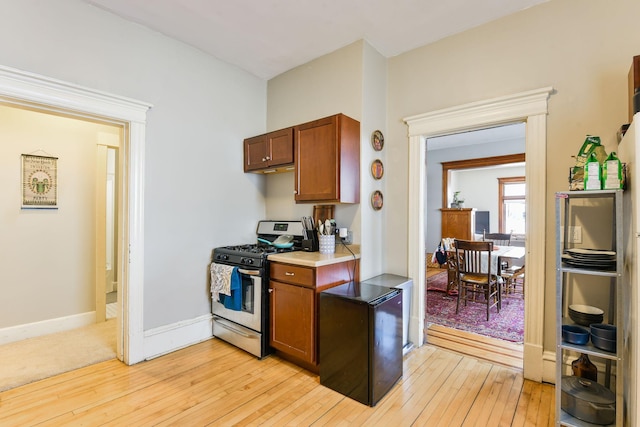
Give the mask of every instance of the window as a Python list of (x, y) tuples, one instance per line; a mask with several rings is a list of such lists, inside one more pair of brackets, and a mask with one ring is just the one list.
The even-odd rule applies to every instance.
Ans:
[(511, 177), (509, 178), (498, 178), (499, 188), (499, 228), (501, 233), (510, 233), (514, 235), (525, 235), (525, 222), (526, 218), (525, 201), (526, 188), (525, 177)]

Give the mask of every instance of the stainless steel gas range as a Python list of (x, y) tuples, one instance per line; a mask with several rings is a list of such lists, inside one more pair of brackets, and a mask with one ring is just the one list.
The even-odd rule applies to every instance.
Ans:
[[(267, 258), (270, 254), (300, 250), (304, 235), (302, 221), (259, 221), (257, 228), (257, 243), (221, 247), (213, 249), (213, 261), (210, 269), (226, 270), (222, 266), (234, 267), (233, 272), (239, 284), (235, 294), (236, 301), (232, 308), (224, 302), (227, 295), (212, 297), (213, 335), (238, 347), (260, 358), (264, 357), (272, 352), (269, 343), (269, 263)], [(293, 236), (292, 247), (277, 247), (261, 241), (272, 242), (281, 236)]]

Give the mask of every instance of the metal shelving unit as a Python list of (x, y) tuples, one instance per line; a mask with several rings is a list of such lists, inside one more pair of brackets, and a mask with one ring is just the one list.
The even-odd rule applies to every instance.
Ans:
[[(597, 357), (597, 365), (605, 365), (604, 373), (599, 369), (599, 383), (604, 377), (604, 386), (612, 390), (616, 397), (616, 419), (614, 425), (623, 426), (623, 404), (624, 376), (622, 359), (623, 351), (624, 302), (625, 292), (622, 281), (624, 256), (623, 251), (622, 219), (623, 209), (623, 190), (597, 190), (593, 191), (569, 191), (556, 193), (556, 371), (556, 426), (595, 426), (574, 417), (561, 409), (561, 392), (562, 378), (566, 368), (565, 362), (569, 352), (585, 353)], [(613, 222), (611, 226), (611, 247), (592, 248), (617, 252), (615, 270), (601, 270), (571, 266), (562, 262), (562, 254), (573, 246), (569, 240), (569, 228), (572, 224), (573, 219), (571, 215), (572, 201), (591, 199), (597, 203), (610, 201), (613, 211)], [(570, 344), (562, 340), (562, 325), (574, 324), (568, 315), (568, 307), (571, 303), (568, 289), (573, 286), (580, 287), (580, 279), (587, 276), (598, 277), (603, 286), (609, 286), (608, 316), (604, 322), (616, 325), (616, 353), (608, 352), (597, 348), (589, 342), (585, 345)], [(611, 388), (611, 380), (615, 375), (615, 385)], [(607, 207), (599, 206), (593, 209), (606, 209)], [(590, 305), (603, 303), (599, 301)]]

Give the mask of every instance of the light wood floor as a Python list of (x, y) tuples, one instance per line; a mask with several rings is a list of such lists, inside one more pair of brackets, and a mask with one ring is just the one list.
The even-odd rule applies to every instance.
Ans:
[(155, 359), (128, 367), (115, 359), (0, 393), (0, 426), (112, 425), (117, 426), (175, 425), (184, 426), (227, 425), (304, 426), (340, 425), (395, 426), (551, 426), (554, 420), (554, 386), (524, 380), (519, 371), (428, 345), (413, 350), (405, 356), (403, 378), (374, 408), (363, 405), (319, 384), (319, 377), (275, 356), (260, 360), (215, 338)]
[[(439, 347), (451, 350), (471, 356), (518, 369), (523, 369), (523, 345), (463, 331), (458, 330), (435, 324), (430, 324), (425, 332), (426, 342)], [(447, 270), (436, 267), (427, 264), (426, 273), (427, 278), (441, 273)], [(427, 256), (427, 261), (431, 258)]]

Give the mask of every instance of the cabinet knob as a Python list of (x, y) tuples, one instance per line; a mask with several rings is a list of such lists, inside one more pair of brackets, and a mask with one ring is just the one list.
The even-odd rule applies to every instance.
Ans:
[(272, 293), (273, 291), (272, 287), (271, 289), (270, 287), (268, 290), (269, 293)]
[(264, 162), (268, 160), (266, 159), (268, 158), (264, 157), (262, 158), (262, 162)]
[(272, 159), (268, 156), (266, 158), (267, 161)]
[(292, 272), (285, 272), (285, 275), (288, 276), (293, 276), (296, 274)]

